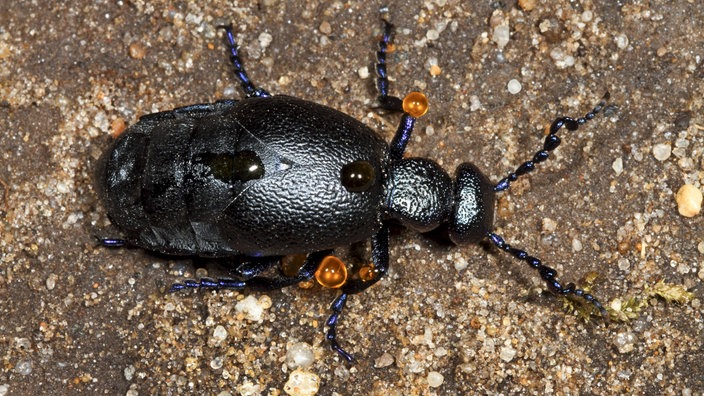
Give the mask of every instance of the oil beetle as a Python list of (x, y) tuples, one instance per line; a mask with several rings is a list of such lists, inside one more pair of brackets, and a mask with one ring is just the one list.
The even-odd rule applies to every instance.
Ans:
[[(229, 263), (232, 278), (188, 280), (172, 285), (170, 292), (186, 288), (277, 289), (315, 278), (323, 285), (341, 288), (341, 294), (332, 302), (326, 337), (334, 351), (351, 363), (354, 358), (340, 346), (335, 332), (348, 296), (363, 291), (380, 280), (389, 270), (389, 221), (394, 220), (422, 233), (446, 225), (451, 240), (456, 244), (475, 243), (487, 237), (494, 245), (535, 268), (553, 293), (581, 298), (605, 315), (606, 310), (596, 298), (571, 283), (564, 285), (556, 279), (556, 271), (524, 251), (513, 247), (492, 231), (496, 193), (507, 189), (512, 181), (536, 168), (560, 143), (557, 133), (563, 126), (573, 132), (603, 109), (609, 94), (591, 111), (581, 118), (559, 117), (553, 122), (541, 150), (495, 185), (472, 163), (463, 163), (456, 169), (454, 181), (436, 162), (425, 158), (407, 158), (403, 156), (417, 118), (425, 114), (428, 106), (425, 95), (414, 91), (402, 99), (389, 95), (386, 61), (394, 27), (385, 20), (376, 58), (378, 101), (381, 108), (402, 114), (400, 123), (390, 145), (361, 122), (328, 107), (289, 96), (273, 96), (251, 82), (241, 62), (231, 26), (224, 26), (236, 75), (244, 91), (245, 99), (193, 105), (144, 116), (118, 138), (99, 160), (97, 189), (112, 222), (124, 235), (122, 239), (102, 239), (102, 245), (114, 247), (132, 245), (163, 254), (223, 258)], [(371, 239), (371, 263), (347, 277), (345, 265), (330, 256), (333, 248)], [(307, 253), (293, 268), (287, 255)]]

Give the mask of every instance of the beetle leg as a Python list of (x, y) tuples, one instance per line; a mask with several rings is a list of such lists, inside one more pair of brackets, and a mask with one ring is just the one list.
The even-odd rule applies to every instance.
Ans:
[(127, 241), (119, 238), (97, 238), (100, 244), (104, 247), (113, 248), (117, 248), (124, 247), (127, 245)]
[[(234, 279), (222, 278), (218, 279), (204, 278), (197, 280), (188, 279), (178, 283), (174, 283), (170, 288), (168, 292), (174, 292), (188, 288), (209, 289), (233, 289), (238, 290), (245, 289), (265, 291), (268, 290), (274, 290), (293, 285), (312, 278), (322, 259), (330, 254), (332, 250), (325, 250), (309, 254), (298, 272), (295, 276), (286, 276), (280, 271), (271, 276), (257, 276), (247, 279)], [(246, 277), (246, 270), (241, 270), (241, 265), (235, 270)], [(260, 272), (271, 267), (268, 263)]]
[(557, 272), (552, 268), (542, 264), (540, 260), (530, 255), (523, 250), (515, 248), (505, 242), (502, 237), (494, 233), (490, 232), (488, 235), (489, 239), (500, 249), (505, 251), (514, 256), (514, 257), (527, 263), (533, 268), (537, 270), (543, 280), (547, 283), (548, 287), (553, 293), (564, 296), (571, 295), (575, 296), (593, 305), (601, 314), (608, 321), (608, 313), (601, 303), (595, 297), (581, 289), (577, 288), (572, 282), (564, 286), (556, 279)]
[(343, 293), (333, 301), (330, 308), (333, 312), (326, 321), (327, 331), (326, 338), (330, 343), (332, 349), (350, 363), (355, 362), (354, 357), (340, 346), (337, 337), (336, 331), (338, 322), (343, 309), (345, 305), (349, 294), (355, 294), (363, 291), (377, 282), (387, 273), (389, 265), (388, 243), (389, 235), (388, 227), (385, 224), (380, 231), (371, 239), (372, 249), (372, 259), (374, 267), (371, 274), (371, 277), (362, 279), (359, 275), (349, 279), (342, 288)]
[(393, 96), (389, 96), (388, 92), (389, 88), (389, 83), (386, 66), (386, 57), (389, 46), (393, 40), (394, 26), (385, 19), (382, 19), (384, 26), (384, 30), (381, 38), (379, 42), (379, 49), (376, 53), (377, 60), (376, 67), (377, 78), (378, 100), (381, 108), (395, 112), (403, 112), (402, 101), (400, 98)]
[(233, 34), (232, 25), (217, 26), (225, 30), (228, 41), (231, 54), (231, 61), (235, 69), (235, 75), (240, 81), (243, 89), (247, 97), (267, 97), (271, 96), (267, 91), (261, 88), (257, 88), (250, 80), (245, 70), (242, 62), (239, 56), (238, 47)]
[(494, 191), (502, 191), (508, 189), (511, 182), (515, 181), (518, 177), (528, 173), (535, 169), (535, 165), (548, 159), (550, 150), (551, 151), (558, 147), (561, 139), (557, 136), (557, 132), (564, 126), (570, 131), (576, 131), (579, 126), (594, 118), (596, 114), (603, 110), (607, 100), (611, 97), (608, 90), (600, 102), (588, 113), (582, 117), (575, 119), (568, 117), (560, 117), (553, 121), (544, 142), (543, 149), (535, 153), (533, 159), (525, 162), (519, 166), (516, 170), (504, 178), (494, 187)]

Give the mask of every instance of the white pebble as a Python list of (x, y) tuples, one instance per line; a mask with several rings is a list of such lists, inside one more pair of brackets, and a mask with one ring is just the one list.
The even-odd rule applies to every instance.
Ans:
[(501, 24), (496, 26), (493, 32), (492, 37), (492, 41), (494, 41), (501, 50), (508, 44), (510, 37), (510, 30), (508, 24)]
[(629, 41), (628, 37), (624, 34), (618, 34), (614, 39), (614, 40), (616, 44), (619, 49), (624, 49), (629, 46)]
[(299, 368), (305, 368), (309, 367), (313, 364), (314, 360), (314, 355), (313, 348), (308, 344), (303, 342), (299, 342), (292, 345), (288, 348), (286, 355), (286, 364), (290, 369)]
[(264, 307), (254, 296), (250, 295), (235, 304), (235, 310), (238, 312), (245, 313), (248, 320), (259, 322), (263, 321), (263, 316)]
[(52, 273), (47, 277), (46, 282), (46, 286), (47, 290), (52, 290), (55, 288), (58, 277), (56, 274)]
[(428, 385), (433, 388), (437, 388), (437, 387), (441, 386), (444, 381), (444, 376), (440, 373), (436, 371), (433, 371), (429, 372), (427, 377)]
[(627, 331), (625, 332), (621, 332), (616, 335), (615, 343), (619, 352), (623, 354), (631, 352), (635, 349), (636, 336), (631, 332)]
[(578, 252), (580, 252), (583, 248), (583, 246), (580, 240), (576, 238), (575, 237), (572, 241), (572, 247), (573, 251)]
[(426, 38), (431, 41), (437, 40), (439, 37), (439, 33), (437, 30), (433, 29), (426, 31)]
[(213, 332), (213, 337), (214, 341), (218, 343), (224, 341), (227, 337), (228, 334), (226, 328), (221, 325), (217, 325)]
[(500, 357), (503, 361), (508, 362), (510, 362), (515, 356), (517, 352), (514, 348), (505, 346), (501, 348), (500, 353)]
[(258, 40), (261, 48), (266, 48), (269, 46), (273, 39), (272, 35), (268, 33), (264, 32), (258, 36)]
[(617, 159), (613, 161), (612, 166), (612, 168), (616, 174), (616, 175), (620, 175), (623, 171), (623, 161), (621, 157), (618, 157)]
[(508, 82), (507, 87), (508, 91), (512, 94), (516, 94), (520, 92), (522, 88), (522, 86), (520, 82), (516, 79), (512, 79)]
[(318, 393), (320, 384), (320, 380), (319, 376), (313, 373), (299, 369), (295, 369), (291, 374), (288, 380), (284, 386), (284, 390), (288, 395), (297, 396), (312, 396)]
[(667, 143), (661, 143), (654, 146), (653, 147), (652, 152), (655, 158), (660, 161), (664, 161), (668, 159), (671, 155), (672, 149), (671, 150), (671, 145)]
[(123, 370), (123, 374), (125, 378), (127, 381), (131, 381), (136, 371), (136, 369), (133, 365), (129, 365)]
[(368, 78), (370, 74), (369, 70), (367, 66), (363, 66), (358, 69), (358, 74), (361, 79), (366, 79)]

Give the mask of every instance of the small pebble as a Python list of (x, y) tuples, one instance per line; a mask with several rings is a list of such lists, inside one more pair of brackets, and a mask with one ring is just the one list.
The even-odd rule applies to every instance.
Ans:
[(678, 191), (675, 197), (678, 207), (679, 214), (686, 217), (691, 217), (695, 216), (701, 212), (703, 197), (702, 193), (695, 185), (685, 184)]
[(131, 381), (136, 371), (136, 368), (132, 365), (128, 365), (123, 371), (124, 376), (127, 381)]
[(326, 21), (323, 21), (319, 27), (319, 31), (324, 34), (326, 35), (330, 35), (332, 32), (332, 28), (330, 23)]
[(435, 77), (441, 74), (441, 68), (437, 65), (432, 65), (430, 68), (429, 73), (430, 71), (431, 76)]
[(212, 339), (217, 343), (224, 341), (227, 337), (228, 334), (226, 328), (221, 325), (219, 325), (214, 329)]
[(627, 36), (624, 34), (618, 34), (614, 39), (614, 40), (616, 44), (619, 49), (623, 49), (627, 48), (629, 44), (629, 40)]
[(631, 352), (635, 349), (636, 336), (631, 332), (627, 331), (625, 332), (621, 332), (616, 335), (615, 343), (619, 352), (623, 354)]
[(46, 286), (47, 290), (52, 290), (55, 288), (58, 277), (56, 274), (52, 273), (47, 277), (46, 282)]
[(662, 144), (657, 144), (653, 147), (652, 152), (655, 158), (660, 161), (664, 161), (668, 159), (671, 155), (672, 149), (671, 150), (671, 145), (666, 143), (660, 143)]
[(261, 48), (267, 48), (273, 40), (273, 36), (270, 33), (264, 32), (258, 36), (258, 40)]
[(535, 8), (537, 4), (537, 0), (518, 0), (518, 5), (522, 10), (527, 11), (531, 11)]
[(520, 92), (522, 88), (522, 87), (521, 83), (517, 80), (516, 79), (512, 79), (508, 82), (507, 87), (508, 91), (512, 94), (516, 94)]
[(501, 348), (500, 353), (500, 357), (503, 361), (508, 363), (509, 362), (514, 358), (517, 352), (514, 348), (505, 346)]
[(578, 252), (580, 252), (583, 248), (583, 246), (580, 240), (575, 238), (572, 241), (572, 247), (573, 251)]
[(508, 24), (501, 24), (494, 29), (492, 36), (492, 41), (494, 41), (501, 50), (508, 44), (510, 37), (510, 29)]
[(133, 59), (137, 59), (139, 60), (143, 59), (146, 55), (146, 50), (145, 46), (138, 42), (136, 42), (129, 45), (129, 54)]
[(386, 352), (379, 357), (380, 358), (375, 359), (374, 363), (374, 367), (376, 368), (380, 368), (387, 367), (393, 364), (394, 362), (394, 357), (390, 354)]
[(299, 369), (295, 369), (291, 374), (288, 380), (284, 386), (284, 390), (288, 395), (297, 396), (312, 396), (318, 393), (320, 384), (320, 380), (319, 376), (313, 373)]
[(612, 166), (612, 168), (616, 174), (616, 175), (620, 175), (623, 171), (623, 161), (621, 157), (618, 157), (617, 159), (613, 161)]
[(433, 388), (437, 388), (437, 387), (441, 386), (444, 381), (444, 376), (440, 373), (436, 371), (433, 371), (429, 372), (427, 377), (428, 385)]
[(287, 366), (292, 369), (297, 368), (308, 368), (313, 364), (314, 360), (314, 355), (313, 348), (308, 344), (303, 342), (299, 342), (292, 345), (288, 348), (285, 361)]

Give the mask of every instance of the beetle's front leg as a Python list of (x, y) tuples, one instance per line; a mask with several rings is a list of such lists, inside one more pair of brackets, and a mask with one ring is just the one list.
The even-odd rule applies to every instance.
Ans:
[(326, 338), (330, 343), (332, 349), (350, 363), (354, 363), (354, 357), (340, 346), (337, 339), (336, 330), (339, 318), (346, 303), (349, 294), (353, 294), (360, 293), (380, 280), (388, 272), (389, 264), (388, 242), (389, 238), (389, 232), (388, 228), (385, 224), (371, 240), (372, 250), (372, 269), (366, 268), (364, 273), (360, 273), (349, 279), (342, 288), (342, 294), (334, 300), (331, 306), (332, 313), (326, 322), (328, 329), (326, 334)]

